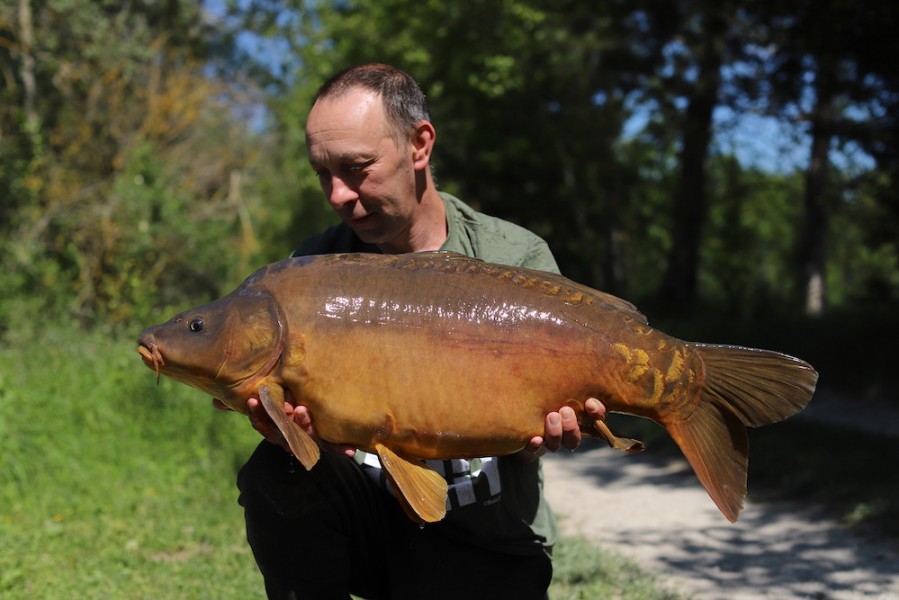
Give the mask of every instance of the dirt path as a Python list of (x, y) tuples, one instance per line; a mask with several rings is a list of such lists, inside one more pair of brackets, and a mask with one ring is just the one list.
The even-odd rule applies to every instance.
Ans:
[[(647, 456), (626, 456), (605, 448), (594, 447), (550, 456), (544, 461), (547, 497), (559, 516), (564, 535), (581, 535), (635, 561), (667, 587), (701, 599), (751, 600), (759, 598), (841, 600), (869, 599), (899, 600), (899, 547), (861, 538), (837, 523), (805, 507), (787, 503), (747, 504), (738, 522), (732, 526), (721, 516), (684, 461)], [(884, 420), (867, 421), (881, 427)], [(899, 419), (889, 419), (898, 428)], [(817, 419), (819, 410), (808, 415)]]

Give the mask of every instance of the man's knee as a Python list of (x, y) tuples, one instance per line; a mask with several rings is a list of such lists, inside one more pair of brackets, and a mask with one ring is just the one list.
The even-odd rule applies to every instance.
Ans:
[(256, 511), (263, 511), (281, 518), (292, 519), (298, 518), (312, 506), (323, 504), (322, 492), (316, 484), (313, 476), (292, 456), (276, 445), (262, 441), (246, 463), (240, 470), (237, 477), (237, 486), (240, 492), (238, 500), (239, 504), (244, 507), (248, 517)]
[(266, 584), (268, 594), (274, 598), (292, 598), (291, 594), (302, 591), (301, 597), (347, 597), (349, 589), (370, 590), (372, 585), (380, 585), (377, 570), (384, 570), (370, 554), (385, 538), (383, 520), (372, 508), (371, 498), (381, 494), (353, 460), (341, 455), (323, 453), (320, 462), (309, 471), (276, 446), (263, 441), (238, 474), (239, 503), (244, 507), (248, 540)]

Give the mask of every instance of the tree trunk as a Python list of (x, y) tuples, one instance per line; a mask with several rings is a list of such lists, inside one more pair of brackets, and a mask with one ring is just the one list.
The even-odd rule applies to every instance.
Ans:
[(700, 241), (702, 226), (706, 216), (705, 170), (712, 129), (712, 113), (716, 104), (721, 78), (720, 74), (727, 27), (725, 8), (713, 8), (709, 6), (707, 16), (707, 22), (697, 56), (698, 75), (690, 97), (685, 116), (683, 142), (680, 159), (680, 178), (675, 192), (672, 233), (672, 246), (669, 252), (667, 269), (659, 295), (660, 302), (676, 312), (683, 312), (696, 301)]
[(581, 257), (588, 272), (591, 286), (598, 286), (602, 280), (602, 268), (594, 258), (596, 253), (596, 245), (594, 231), (588, 215), (589, 209), (587, 199), (592, 197), (582, 190), (573, 166), (575, 164), (563, 141), (559, 139), (556, 143), (556, 148), (563, 168), (562, 177), (564, 188), (564, 196), (568, 198), (568, 202), (576, 229), (576, 236), (580, 250)]
[(23, 105), (26, 122), (30, 133), (34, 132), (38, 124), (38, 116), (36, 106), (36, 88), (35, 65), (33, 53), (33, 24), (30, 0), (19, 0), (19, 14), (21, 65), (20, 75), (23, 87)]
[(816, 84), (817, 100), (812, 119), (812, 135), (810, 159), (805, 179), (804, 203), (805, 215), (800, 250), (801, 272), (801, 287), (804, 297), (804, 311), (808, 316), (817, 317), (822, 315), (826, 307), (825, 280), (825, 257), (828, 222), (826, 199), (830, 171), (829, 152), (834, 135), (833, 96), (829, 67), (824, 65), (819, 68)]

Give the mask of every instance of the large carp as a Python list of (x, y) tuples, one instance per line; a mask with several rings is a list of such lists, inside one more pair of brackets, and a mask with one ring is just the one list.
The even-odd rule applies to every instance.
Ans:
[(653, 329), (633, 305), (555, 274), (488, 263), (451, 253), (432, 252), (400, 255), (352, 254), (294, 258), (267, 265), (249, 277), (238, 289), (217, 301), (182, 313), (141, 333), (138, 349), (146, 364), (160, 373), (209, 393), (235, 410), (246, 413), (246, 400), (257, 396), (287, 439), (291, 450), (308, 470), (319, 460), (319, 446), (283, 413), (284, 398), (308, 407), (319, 438), (377, 453), (407, 513), (423, 522), (439, 521), (445, 514), (446, 481), (421, 460), (506, 455), (522, 449), (533, 436), (542, 435), (546, 414), (568, 404), (574, 408), (582, 431), (626, 450), (640, 449), (639, 442), (614, 437), (603, 422), (588, 418), (582, 409), (587, 398), (596, 397), (610, 410), (649, 418), (663, 425), (680, 447), (713, 501), (729, 521), (737, 520), (746, 491), (748, 444), (745, 428), (777, 422), (801, 410), (811, 399), (818, 375), (813, 368), (799, 359), (766, 350), (685, 342)]

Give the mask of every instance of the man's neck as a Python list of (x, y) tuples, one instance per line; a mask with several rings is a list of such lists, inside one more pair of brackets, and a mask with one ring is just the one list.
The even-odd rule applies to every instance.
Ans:
[(439, 250), (448, 239), (448, 228), (446, 210), (443, 200), (435, 188), (430, 188), (432, 193), (424, 195), (418, 207), (418, 211), (409, 228), (397, 243), (393, 242), (377, 245), (381, 251), (388, 254), (393, 254)]

